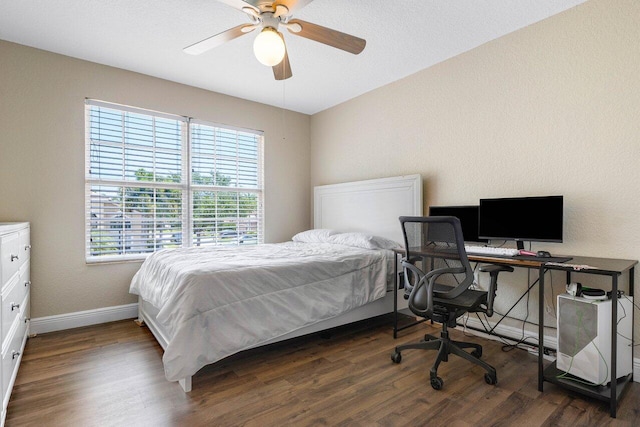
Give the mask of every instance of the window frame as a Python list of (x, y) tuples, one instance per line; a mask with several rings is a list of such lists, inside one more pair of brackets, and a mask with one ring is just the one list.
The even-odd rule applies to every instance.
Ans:
[[(156, 226), (159, 222), (158, 207), (156, 191), (160, 189), (181, 190), (179, 207), (180, 241), (168, 246), (175, 247), (238, 245), (242, 243), (239, 225), (245, 222), (255, 226), (255, 239), (250, 239), (250, 244), (264, 243), (264, 131), (219, 124), (186, 116), (165, 113), (87, 98), (84, 106), (85, 112), (85, 260), (87, 264), (135, 261), (143, 260), (151, 254), (167, 246), (163, 237), (158, 238)], [(115, 110), (124, 118), (126, 113), (148, 116), (154, 119), (174, 120), (180, 123), (180, 182), (160, 181), (155, 180), (157, 153), (157, 136), (154, 129), (151, 144), (153, 148), (141, 151), (154, 153), (143, 160), (153, 163), (153, 181), (126, 179), (128, 161), (126, 151), (132, 147), (127, 145), (125, 124), (120, 129), (122, 137), (121, 148), (121, 155), (122, 179), (105, 178), (91, 174), (91, 168), (97, 164), (92, 161), (92, 149), (96, 144), (92, 139), (92, 123), (91, 112), (94, 107)], [(255, 139), (255, 175), (249, 174), (250, 178), (255, 177), (255, 187), (242, 186), (240, 179), (240, 170), (236, 168), (236, 176), (227, 177), (231, 183), (235, 178), (236, 186), (197, 184), (192, 181), (196, 154), (192, 152), (194, 126), (207, 127), (236, 137), (235, 159), (241, 163), (239, 136), (246, 134)], [(215, 217), (215, 226), (207, 231), (211, 237), (207, 240), (194, 242), (194, 195), (196, 191), (221, 192), (225, 194), (236, 194), (237, 215), (235, 219), (236, 240), (223, 239), (219, 226), (225, 218)], [(118, 243), (114, 246), (119, 254), (113, 255), (95, 252), (99, 245), (92, 242), (96, 223), (99, 228), (98, 236), (109, 235), (107, 219), (96, 220), (92, 215), (96, 212), (93, 187), (105, 186), (121, 193), (119, 206), (122, 225), (118, 230)], [(153, 189), (153, 213), (150, 218), (142, 214), (139, 223), (154, 224), (147, 232), (152, 235), (153, 246), (135, 250), (127, 254), (126, 242), (136, 237), (135, 231), (125, 232), (128, 227), (126, 196), (128, 189)], [(241, 221), (241, 198), (243, 194), (252, 194), (255, 199), (255, 216), (248, 215), (246, 221)], [(213, 141), (214, 147), (220, 147), (223, 143), (214, 137)], [(102, 209), (102, 194), (98, 194), (98, 209)], [(212, 171), (220, 167), (217, 163), (212, 163)], [(97, 146), (110, 145), (101, 140)], [(212, 179), (216, 181), (217, 173), (212, 173)], [(145, 229), (140, 225), (135, 230)]]

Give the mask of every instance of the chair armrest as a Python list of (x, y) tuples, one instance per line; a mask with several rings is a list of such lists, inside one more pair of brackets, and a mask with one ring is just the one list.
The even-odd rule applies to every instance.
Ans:
[(483, 265), (478, 269), (482, 272), (496, 273), (497, 274), (500, 272), (504, 271), (509, 272), (513, 272), (514, 268), (506, 265), (490, 264), (486, 264), (488, 265)]
[[(426, 318), (431, 318), (434, 312), (433, 295), (433, 290), (438, 277), (445, 274), (460, 273), (462, 269), (458, 268), (442, 268), (430, 271), (428, 274), (422, 276), (412, 291), (409, 297), (409, 307), (414, 313)], [(426, 286), (426, 309), (422, 310), (416, 307), (414, 301), (419, 289)], [(415, 268), (417, 267), (411, 266), (411, 267)]]
[(498, 283), (497, 279), (500, 272), (513, 272), (514, 268), (509, 266), (503, 265), (496, 265), (492, 264), (490, 265), (483, 265), (478, 269), (482, 272), (486, 272), (490, 273), (491, 278), (487, 296), (487, 308), (486, 313), (490, 318), (493, 314), (493, 306), (496, 294)]
[(403, 259), (401, 264), (403, 269), (402, 274), (403, 278), (404, 298), (408, 300), (410, 294), (418, 283), (421, 278), (424, 277), (424, 272), (414, 265), (416, 260), (407, 260), (409, 261)]

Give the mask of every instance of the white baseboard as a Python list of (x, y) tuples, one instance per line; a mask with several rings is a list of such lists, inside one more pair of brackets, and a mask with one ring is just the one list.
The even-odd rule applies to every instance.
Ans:
[[(512, 338), (517, 341), (523, 338), (523, 331), (521, 326), (516, 327), (502, 323), (495, 328), (494, 332), (501, 335)], [(525, 338), (532, 337), (528, 342), (533, 346), (537, 345), (538, 329), (538, 325), (528, 325), (530, 329), (525, 329), (524, 334)], [(557, 348), (557, 339), (554, 332), (551, 336), (547, 331), (544, 342), (546, 347)], [(466, 322), (468, 326), (485, 330), (481, 321), (477, 318), (471, 315)], [(473, 330), (469, 330), (469, 332), (478, 335), (495, 340), (499, 340), (501, 338)], [(493, 323), (488, 326), (492, 327)]]
[(30, 334), (38, 334), (69, 329), (121, 320), (136, 318), (138, 317), (138, 303), (102, 308), (37, 318), (32, 318), (30, 322)]
[[(519, 340), (523, 337), (523, 332), (521, 328), (500, 324), (495, 330), (496, 333)], [(640, 382), (640, 358), (636, 357), (633, 361), (633, 382)], [(552, 348), (557, 348), (557, 340), (556, 336), (545, 334), (545, 345)], [(477, 328), (484, 329), (482, 323), (476, 318), (469, 316), (466, 325)], [(500, 340), (499, 337), (492, 336), (484, 333), (469, 329), (468, 331), (471, 333), (495, 340)], [(535, 331), (529, 331), (525, 330), (524, 335), (526, 337), (538, 337), (537, 326), (535, 326)], [(531, 342), (536, 342), (532, 340)]]

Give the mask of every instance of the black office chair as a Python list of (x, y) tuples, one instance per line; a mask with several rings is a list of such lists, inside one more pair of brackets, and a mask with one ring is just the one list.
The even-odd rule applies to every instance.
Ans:
[[(430, 372), (430, 384), (436, 391), (443, 388), (443, 380), (437, 376), (437, 369), (441, 362), (447, 362), (449, 354), (454, 354), (482, 367), (487, 371), (484, 377), (488, 384), (497, 384), (497, 374), (495, 368), (480, 359), (483, 347), (474, 343), (454, 341), (449, 338), (448, 327), (455, 327), (459, 317), (466, 313), (483, 312), (489, 316), (493, 315), (493, 304), (497, 287), (497, 279), (499, 271), (514, 271), (511, 267), (499, 265), (484, 267), (483, 271), (490, 272), (491, 280), (488, 292), (471, 288), (474, 277), (464, 246), (464, 239), (458, 217), (400, 217), (400, 222), (403, 230), (406, 255), (402, 262), (405, 285), (405, 292), (409, 292), (408, 305), (411, 311), (417, 315), (442, 324), (440, 338), (427, 334), (421, 342), (397, 346), (391, 358), (394, 363), (401, 363), (401, 352), (407, 349), (438, 350), (437, 358)], [(472, 352), (464, 351), (468, 347)]]

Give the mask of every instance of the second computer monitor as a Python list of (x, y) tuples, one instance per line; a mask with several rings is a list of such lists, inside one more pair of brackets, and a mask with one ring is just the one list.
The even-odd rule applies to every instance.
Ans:
[(429, 216), (451, 216), (456, 217), (460, 220), (464, 238), (468, 242), (487, 242), (488, 240), (479, 238), (478, 231), (479, 211), (479, 207), (471, 205), (472, 206), (431, 206), (429, 209)]

